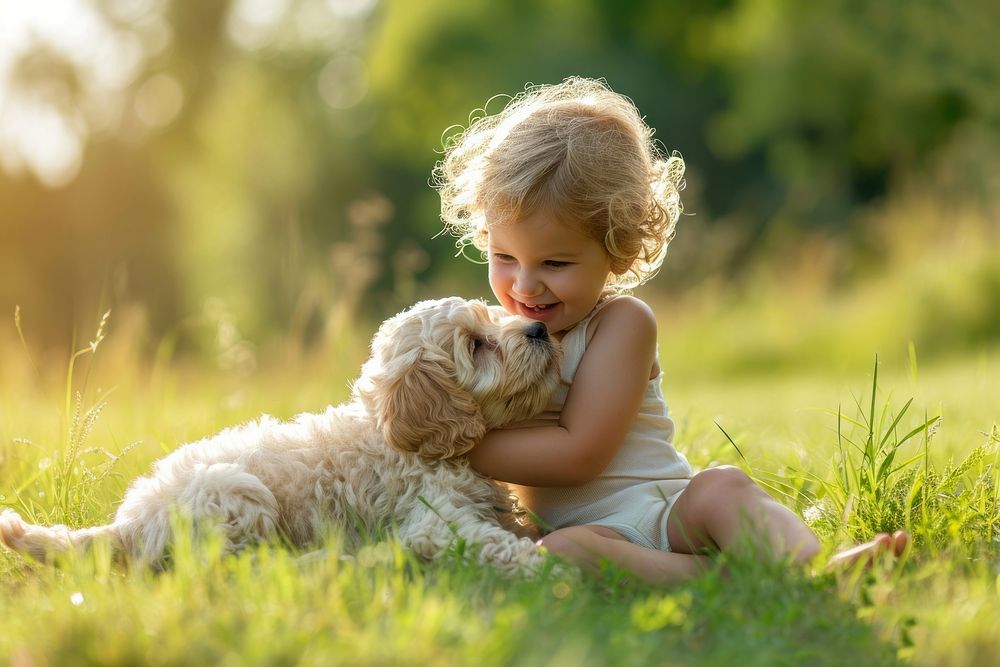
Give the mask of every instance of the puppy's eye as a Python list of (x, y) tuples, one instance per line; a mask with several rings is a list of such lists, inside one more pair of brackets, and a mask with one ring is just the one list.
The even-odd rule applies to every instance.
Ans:
[(481, 338), (475, 336), (471, 341), (470, 346), (473, 353), (477, 352), (480, 349), (485, 345), (485, 341)]

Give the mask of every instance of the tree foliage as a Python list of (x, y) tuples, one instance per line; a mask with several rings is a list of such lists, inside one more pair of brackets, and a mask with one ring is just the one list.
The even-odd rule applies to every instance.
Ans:
[(221, 298), (253, 337), (290, 333), (307, 340), (330, 330), (330, 322), (364, 312), (377, 318), (429, 292), (485, 293), (483, 271), (452, 259), (453, 245), (439, 237), (436, 196), (426, 183), (449, 127), (462, 126), (497, 93), (516, 94), (527, 82), (553, 82), (572, 74), (601, 77), (636, 101), (666, 150), (681, 150), (689, 165), (687, 208), (697, 225), (734, 235), (733, 266), (776, 229), (793, 237), (817, 228), (852, 233), (857, 210), (914, 183), (993, 206), (998, 185), (990, 180), (1000, 133), (1000, 64), (992, 54), (992, 36), (1000, 11), (988, 0), (875, 4), (844, 0), (808, 4), (784, 0), (505, 2), (288, 0), (271, 4), (242, 1), (121, 3), (95, 0), (84, 6), (106, 30), (94, 38), (93, 51), (120, 62), (117, 82), (98, 84), (93, 63), (37, 33), (12, 55), (0, 115), (19, 107), (54, 111), (66, 121), (61, 135), (76, 137), (81, 157), (48, 174), (18, 152), (16, 137), (0, 132), (0, 304), (20, 303), (50, 341), (114, 303), (136, 307), (154, 339), (181, 321), (197, 321), (209, 298)]

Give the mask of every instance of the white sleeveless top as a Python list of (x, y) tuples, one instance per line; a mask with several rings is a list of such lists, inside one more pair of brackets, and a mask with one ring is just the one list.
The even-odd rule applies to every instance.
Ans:
[[(629, 541), (650, 548), (668, 551), (667, 518), (674, 501), (693, 475), (688, 460), (671, 445), (675, 427), (660, 389), (662, 371), (648, 382), (636, 419), (616, 455), (598, 477), (583, 485), (571, 487), (513, 487), (528, 508), (540, 518), (545, 531), (575, 525), (599, 525), (614, 529)], [(564, 355), (561, 367), (561, 385), (544, 413), (532, 420), (558, 420), (572, 382), (587, 345), (587, 328), (594, 315), (614, 299), (609, 299), (598, 305), (591, 314), (566, 333), (562, 341)]]

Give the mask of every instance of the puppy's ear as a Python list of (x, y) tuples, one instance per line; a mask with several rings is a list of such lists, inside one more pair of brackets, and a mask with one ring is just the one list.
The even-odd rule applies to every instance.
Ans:
[(452, 378), (453, 365), (450, 359), (439, 357), (429, 361), (427, 351), (416, 351), (416, 353), (392, 360), (390, 365), (362, 378), (355, 386), (356, 391), (374, 418), (386, 441), (396, 449), (418, 453), (422, 457), (432, 459), (446, 459), (466, 453), (485, 435), (486, 429), (479, 407), (466, 392), (460, 389)]

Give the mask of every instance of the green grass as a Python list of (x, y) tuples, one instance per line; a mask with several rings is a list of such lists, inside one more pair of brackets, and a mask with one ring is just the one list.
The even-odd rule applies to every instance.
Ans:
[(105, 554), (57, 568), (39, 566), (17, 574), (4, 591), (5, 634), (0, 642), (5, 658), (29, 654), (37, 663), (60, 664), (445, 664), (463, 665), (548, 664), (587, 665), (622, 664), (731, 664), (739, 658), (750, 664), (839, 664), (846, 653), (871, 665), (894, 664), (894, 645), (879, 638), (875, 627), (859, 616), (859, 606), (838, 596), (833, 582), (750, 561), (732, 564), (729, 581), (715, 571), (686, 587), (669, 592), (629, 583), (610, 573), (603, 581), (544, 573), (531, 579), (506, 579), (463, 561), (425, 566), (391, 545), (361, 551), (355, 559), (330, 558), (302, 566), (286, 552), (265, 549), (224, 559), (187, 554), (177, 559), (176, 568), (162, 575), (116, 571)]
[[(810, 520), (828, 552), (881, 531), (905, 527), (914, 535), (914, 547), (896, 568), (881, 564), (869, 572), (807, 573), (759, 558), (727, 558), (698, 580), (671, 590), (642, 585), (610, 567), (599, 578), (555, 568), (531, 577), (507, 578), (471, 562), (460, 544), (445, 562), (420, 563), (389, 539), (347, 554), (331, 536), (326, 556), (313, 561), (268, 545), (236, 557), (220, 557), (213, 547), (178, 546), (171, 571), (159, 574), (122, 568), (105, 549), (43, 565), (0, 552), (0, 662), (43, 665), (107, 664), (618, 665), (672, 664), (687, 665), (981, 665), (1000, 653), (992, 620), (1000, 616), (996, 408), (993, 403), (1000, 355), (984, 352), (935, 364), (885, 363), (874, 378), (871, 360), (852, 369), (702, 377), (664, 358), (665, 390), (678, 422), (677, 442), (697, 467), (734, 462)], [(361, 335), (324, 357), (266, 351), (254, 372), (143, 359), (126, 332), (117, 338), (113, 332), (76, 353), (70, 369), (55, 362), (39, 367), (25, 353), (6, 355), (0, 374), (0, 501), (39, 521), (86, 525), (109, 519), (128, 482), (177, 445), (265, 412), (283, 417), (343, 400), (364, 352)]]

